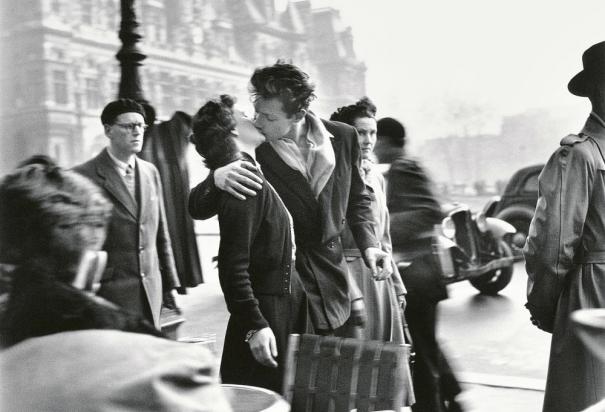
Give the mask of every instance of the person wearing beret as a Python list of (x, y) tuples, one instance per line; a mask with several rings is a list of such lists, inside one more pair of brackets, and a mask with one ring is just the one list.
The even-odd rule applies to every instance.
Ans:
[(539, 176), (539, 195), (534, 216), (531, 223), (524, 252), (528, 277), (527, 304), (534, 324), (541, 329), (552, 333), (552, 337), (543, 411), (558, 412), (583, 410), (605, 398), (605, 363), (587, 349), (575, 334), (570, 316), (573, 311), (581, 309), (605, 308), (605, 180), (605, 69), (605, 42), (600, 42), (587, 49), (582, 56), (584, 69), (569, 81), (568, 90), (574, 95), (588, 98), (592, 105), (592, 110), (579, 134), (571, 134), (562, 139), (559, 147), (551, 156)]
[(95, 157), (73, 169), (90, 179), (103, 189), (104, 193), (113, 205), (113, 213), (109, 223), (107, 238), (103, 247), (108, 254), (107, 266), (102, 277), (99, 295), (128, 311), (140, 315), (154, 324), (156, 328), (160, 329), (160, 313), (163, 301), (172, 300), (171, 290), (179, 286), (166, 220), (161, 182), (158, 171), (154, 165), (135, 156), (142, 150), (144, 132), (146, 128), (144, 108), (132, 99), (119, 99), (106, 105), (100, 116), (109, 145)]

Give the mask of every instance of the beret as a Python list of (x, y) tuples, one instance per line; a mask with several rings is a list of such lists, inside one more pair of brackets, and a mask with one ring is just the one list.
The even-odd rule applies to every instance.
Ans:
[(112, 124), (117, 116), (124, 113), (138, 113), (142, 115), (145, 120), (146, 118), (145, 110), (142, 105), (138, 103), (134, 100), (126, 98), (121, 98), (107, 104), (103, 110), (100, 117), (102, 124)]

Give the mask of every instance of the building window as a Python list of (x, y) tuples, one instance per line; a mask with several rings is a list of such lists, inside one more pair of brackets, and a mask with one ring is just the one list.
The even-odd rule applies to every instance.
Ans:
[(62, 8), (61, 1), (59, 0), (53, 0), (51, 6), (51, 8), (52, 12), (58, 14), (62, 12)]
[(99, 83), (97, 79), (89, 79), (91, 78), (85, 80), (85, 107), (88, 109), (96, 109), (101, 106), (100, 97)]
[(58, 164), (64, 165), (68, 163), (67, 142), (64, 138), (56, 137), (50, 137), (49, 140), (48, 152), (50, 157), (54, 159)]
[(162, 97), (162, 101), (163, 111), (167, 113), (172, 113), (175, 107), (174, 92), (174, 87), (168, 84), (163, 84), (161, 88)]
[(54, 99), (55, 103), (60, 104), (68, 104), (68, 94), (67, 73), (62, 70), (54, 70), (52, 74), (53, 87), (54, 95)]
[(81, 18), (83, 23), (86, 24), (90, 25), (92, 24), (93, 8), (92, 0), (80, 0), (81, 12)]

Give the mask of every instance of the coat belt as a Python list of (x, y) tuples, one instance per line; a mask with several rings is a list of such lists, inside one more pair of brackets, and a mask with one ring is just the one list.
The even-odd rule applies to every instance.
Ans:
[(574, 262), (578, 264), (586, 264), (601, 263), (605, 263), (605, 250), (597, 250), (595, 251), (582, 251), (574, 258)]

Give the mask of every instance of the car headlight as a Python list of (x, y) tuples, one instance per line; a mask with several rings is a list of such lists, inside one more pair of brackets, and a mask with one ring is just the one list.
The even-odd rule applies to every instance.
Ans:
[(454, 239), (456, 231), (455, 227), (455, 223), (451, 217), (447, 217), (443, 219), (442, 224), (442, 231), (444, 236), (450, 239)]
[(485, 214), (481, 213), (478, 213), (475, 218), (476, 225), (480, 232), (485, 233), (487, 230), (487, 220)]

